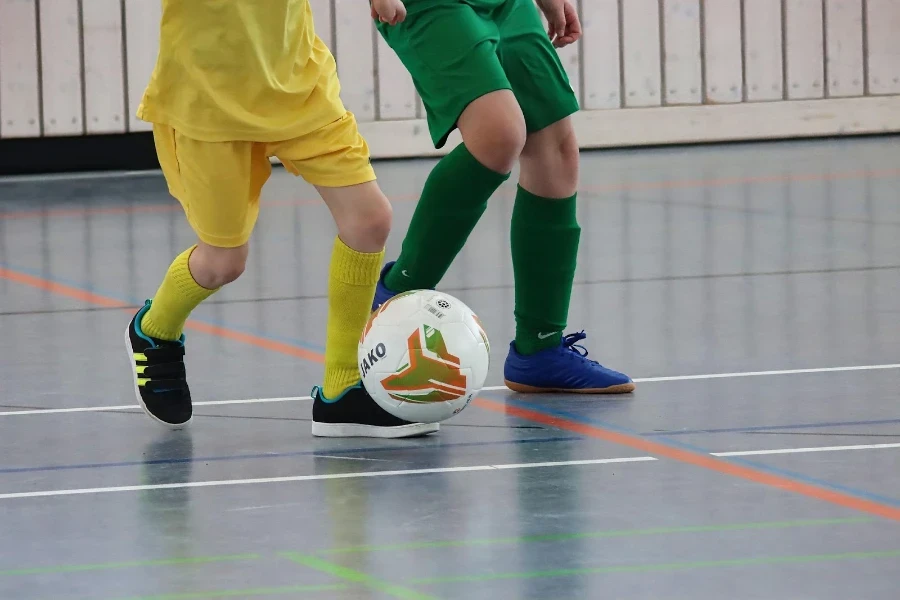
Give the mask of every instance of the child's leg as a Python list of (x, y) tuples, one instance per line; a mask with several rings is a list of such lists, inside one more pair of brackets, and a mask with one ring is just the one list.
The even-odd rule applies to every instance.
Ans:
[(390, 230), (391, 218), (391, 206), (373, 180), (372, 182), (341, 188), (317, 188), (333, 215), (338, 229), (338, 236), (334, 241), (330, 263), (328, 289), (328, 316), (326, 334), (325, 373), (323, 391), (326, 398), (336, 398), (348, 388), (360, 382), (357, 351), (360, 336), (371, 313), (370, 309), (384, 255), (384, 247)]
[(520, 161), (521, 170), (511, 227), (511, 247), (515, 281), (515, 306), (516, 334), (505, 365), (505, 381), (517, 391), (616, 393), (631, 391), (635, 386), (626, 375), (610, 370), (587, 358), (587, 351), (576, 344), (586, 336), (582, 333), (564, 336), (576, 264), (581, 231), (576, 218), (579, 150), (570, 115), (578, 111), (578, 102), (555, 49), (550, 42), (533, 3), (528, 0), (509, 0), (501, 21), (500, 58), (522, 108), (529, 133)]
[(324, 387), (314, 389), (312, 434), (317, 436), (340, 437), (356, 436), (390, 438), (417, 436), (437, 431), (438, 424), (408, 423), (384, 411), (367, 393), (361, 384), (357, 357), (358, 343), (371, 312), (371, 306), (392, 218), (390, 204), (377, 185), (369, 157), (368, 146), (359, 134), (354, 117), (348, 113), (343, 118), (299, 139), (270, 145), (269, 152), (277, 156), (287, 169), (315, 186), (333, 215), (338, 231), (333, 247), (329, 272)]
[(441, 280), (484, 212), (489, 198), (507, 178), (526, 140), (524, 119), (513, 94), (508, 90), (499, 90), (485, 95), (470, 103), (459, 118), (458, 126), (464, 142), (442, 159), (429, 175), (415, 211), (396, 263), (386, 275), (385, 286), (396, 293), (414, 289), (431, 289)]
[(436, 2), (432, 5), (422, 4), (405, 22), (392, 26), (381, 25), (378, 29), (410, 72), (425, 106), (431, 135), (436, 147), (442, 147), (451, 131), (459, 127), (464, 142), (440, 161), (430, 174), (415, 212), (397, 262), (387, 271), (375, 302), (380, 304), (396, 293), (413, 289), (432, 288), (439, 282), (460, 250), (486, 208), (488, 199), (508, 177), (525, 143), (525, 121), (497, 55), (498, 29), (473, 7), (465, 3)]
[(243, 273), (248, 253), (248, 244), (233, 248), (222, 248), (199, 242), (186, 250), (173, 261), (153, 299), (151, 307), (142, 319), (141, 326), (144, 333), (159, 340), (174, 341), (179, 339), (188, 316), (198, 305), (221, 287), (237, 279)]
[(271, 170), (262, 145), (246, 142), (208, 143), (185, 138), (169, 127), (154, 126), (154, 136), (158, 156), (171, 193), (183, 204), (188, 220), (200, 239), (197, 244), (181, 253), (171, 264), (154, 297), (141, 308), (129, 324), (126, 339), (133, 368), (136, 397), (150, 417), (169, 427), (178, 428), (187, 424), (192, 415), (191, 399), (183, 359), (185, 350), (182, 330), (192, 310), (222, 286), (236, 279), (243, 271), (248, 251), (247, 242), (258, 215), (258, 195)]

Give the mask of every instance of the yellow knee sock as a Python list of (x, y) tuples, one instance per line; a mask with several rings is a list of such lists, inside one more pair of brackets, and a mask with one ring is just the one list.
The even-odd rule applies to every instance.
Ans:
[(186, 321), (193, 309), (216, 291), (201, 287), (192, 277), (189, 267), (189, 258), (196, 246), (192, 246), (177, 257), (170, 266), (162, 283), (153, 299), (151, 307), (142, 319), (140, 326), (145, 334), (156, 339), (172, 341), (179, 339)]
[(357, 358), (358, 341), (369, 316), (384, 253), (361, 253), (349, 248), (338, 237), (335, 241), (331, 258), (328, 291), (329, 305), (325, 359), (325, 375), (323, 389), (326, 398), (335, 398), (360, 380)]

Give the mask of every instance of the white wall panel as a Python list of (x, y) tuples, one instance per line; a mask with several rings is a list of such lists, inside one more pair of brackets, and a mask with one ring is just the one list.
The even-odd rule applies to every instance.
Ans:
[(37, 137), (41, 135), (37, 28), (35, 6), (33, 0), (0, 0), (0, 137)]
[(699, 104), (703, 101), (702, 78), (700, 0), (661, 0), (663, 4), (663, 43), (664, 47), (663, 64), (665, 80), (664, 103), (668, 105), (687, 104)]
[(868, 62), (868, 89), (871, 94), (900, 94), (900, 0), (867, 0)]
[[(769, 137), (874, 131), (895, 131), (895, 105), (900, 96), (900, 0), (577, 0), (585, 36), (579, 44), (560, 50), (560, 58), (582, 103), (578, 138), (587, 146)], [(0, 0), (0, 137), (85, 134), (151, 130), (134, 116), (156, 61), (161, 4), (159, 0)], [(310, 0), (318, 33), (336, 56), (344, 102), (365, 126), (375, 156), (432, 154), (421, 102), (403, 65), (374, 29), (366, 4), (356, 0)], [(746, 119), (769, 119), (765, 128)], [(821, 121), (796, 123), (813, 115)]]
[(43, 135), (77, 135), (83, 133), (82, 100), (81, 51), (80, 25), (78, 0), (43, 0), (39, 6), (41, 49), (41, 76), (43, 107)]
[(359, 121), (374, 121), (376, 113), (374, 65), (374, 27), (370, 12), (356, 0), (335, 0), (336, 21), (338, 34), (335, 45), (339, 75), (342, 87), (342, 98), (347, 109), (354, 113)]
[[(316, 33), (330, 49), (334, 52), (335, 48), (333, 39), (332, 14), (333, 9), (331, 0), (309, 0), (313, 15)], [(364, 5), (360, 8), (363, 12), (368, 13)]]
[(582, 84), (584, 92), (584, 109), (612, 109), (619, 108), (621, 104), (621, 83), (619, 29), (619, 0), (589, 0), (584, 3), (582, 13), (584, 77)]
[(625, 107), (640, 107), (657, 106), (661, 104), (661, 45), (660, 36), (659, 5), (657, 0), (626, 0), (620, 3), (622, 28), (622, 54)]
[(377, 71), (380, 118), (385, 120), (408, 119), (414, 119), (417, 115), (417, 108), (416, 93), (411, 77), (396, 54), (379, 35), (377, 39), (377, 54), (378, 64)]
[(158, 51), (160, 21), (161, 17), (161, 3), (157, 1), (137, 0), (125, 0), (126, 53), (127, 61), (126, 65), (128, 100), (128, 131), (152, 131), (152, 125), (136, 118), (135, 114), (155, 65)]
[(708, 103), (734, 103), (741, 102), (743, 97), (743, 67), (741, 37), (741, 0), (703, 0), (705, 49), (706, 81), (705, 98)]
[(830, 97), (845, 97), (862, 96), (864, 92), (863, 29), (862, 0), (826, 0), (825, 5), (826, 77), (826, 95)]
[(789, 99), (811, 99), (824, 97), (824, 53), (823, 8), (822, 0), (785, 0), (784, 12), (785, 18), (786, 57), (785, 64), (788, 85), (787, 94)]
[(123, 37), (122, 30), (121, 6), (118, 0), (90, 0), (82, 3), (82, 16), (84, 67), (86, 129), (88, 133), (115, 133), (124, 132), (126, 123), (125, 110), (124, 67), (122, 41)]
[(745, 0), (743, 8), (744, 12), (744, 49), (746, 80), (746, 100), (751, 101), (772, 101), (782, 99), (784, 94), (783, 86), (784, 78), (783, 64), (782, 9), (781, 0)]

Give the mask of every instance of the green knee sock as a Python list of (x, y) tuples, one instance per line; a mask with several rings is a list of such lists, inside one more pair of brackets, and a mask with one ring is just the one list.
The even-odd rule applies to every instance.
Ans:
[(481, 163), (461, 144), (439, 162), (429, 175), (402, 246), (401, 253), (396, 263), (386, 276), (385, 283), (390, 290), (398, 293), (416, 289), (430, 289), (435, 287), (445, 274), (486, 208), (488, 199), (509, 176), (492, 171)]
[(576, 196), (563, 199), (550, 199), (539, 197), (519, 187), (513, 211), (511, 231), (511, 245), (515, 284), (516, 349), (523, 354), (529, 355), (560, 344), (563, 331), (567, 323), (568, 311), (576, 265), (577, 253), (581, 231), (576, 219)]

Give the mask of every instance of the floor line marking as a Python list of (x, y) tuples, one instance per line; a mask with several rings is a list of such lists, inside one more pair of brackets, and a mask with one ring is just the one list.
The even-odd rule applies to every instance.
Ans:
[(643, 529), (626, 529), (585, 532), (548, 534), (516, 537), (444, 540), (377, 545), (342, 547), (319, 550), (316, 554), (324, 555), (353, 554), (392, 551), (403, 551), (463, 547), (507, 545), (516, 545), (528, 543), (559, 542), (588, 539), (639, 537), (691, 533), (721, 533), (731, 531), (762, 530), (873, 523), (877, 520), (867, 517), (845, 518), (733, 523), (671, 527), (655, 527)]
[(279, 556), (319, 572), (331, 575), (345, 582), (354, 583), (395, 598), (402, 600), (439, 600), (434, 596), (419, 592), (413, 589), (387, 581), (347, 567), (327, 561), (315, 556), (292, 552), (281, 552)]
[(174, 566), (208, 564), (214, 563), (257, 560), (263, 557), (256, 553), (210, 556), (196, 556), (127, 561), (107, 563), (100, 563), (73, 565), (59, 565), (53, 566), (0, 570), (0, 577), (68, 573), (148, 567), (161, 566)]
[(813, 555), (769, 556), (732, 559), (667, 563), (611, 565), (598, 567), (572, 568), (519, 572), (491, 573), (479, 575), (466, 575), (448, 576), (414, 579), (406, 583), (414, 585), (430, 585), (480, 582), (501, 580), (546, 578), (609, 573), (633, 573), (723, 567), (735, 567), (780, 564), (807, 563), (859, 559), (893, 558), (900, 557), (900, 550), (888, 550), (887, 551), (855, 552)]
[(883, 444), (855, 445), (837, 446), (794, 448), (763, 450), (716, 452), (710, 453), (714, 456), (722, 457), (783, 454), (826, 452), (864, 450), (900, 448), (900, 443), (887, 443)]
[(611, 464), (656, 461), (656, 458), (647, 456), (587, 460), (529, 463), (490, 465), (477, 465), (439, 468), (356, 472), (262, 478), (206, 481), (93, 488), (69, 489), (8, 493), (0, 494), (0, 500), (27, 498), (64, 496), (172, 489), (233, 486), (240, 485), (328, 480), (370, 478), (431, 474), (494, 471), (499, 470)]
[[(316, 363), (324, 363), (324, 354), (285, 342), (243, 332), (223, 326), (195, 320), (188, 320), (185, 325), (186, 330), (196, 331), (287, 355), (293, 356)], [(130, 304), (121, 300), (95, 293), (73, 286), (5, 267), (0, 266), (0, 278), (94, 305), (121, 309), (125, 311), (133, 310)]]
[(417, 452), (440, 451), (450, 448), (481, 448), (495, 446), (516, 446), (532, 444), (571, 442), (584, 440), (579, 436), (533, 437), (475, 442), (443, 442), (420, 444), (415, 446), (396, 444), (392, 445), (360, 446), (312, 450), (302, 450), (224, 455), (175, 457), (171, 458), (134, 460), (113, 462), (64, 464), (23, 467), (0, 467), (0, 474), (47, 472), (77, 470), (96, 470), (106, 468), (148, 467), (166, 465), (255, 460), (267, 460), (305, 457), (310, 458), (339, 457), (349, 460), (370, 460), (382, 462), (398, 462), (387, 459), (363, 459), (347, 456), (353, 454), (367, 455), (405, 451), (415, 448)]
[[(633, 379), (634, 383), (647, 383), (753, 377), (862, 371), (900, 369), (900, 364), (883, 364), (879, 365), (865, 365), (838, 367), (808, 368), (801, 369), (722, 373), (640, 378)], [(98, 406), (88, 407), (33, 409), (26, 410), (0, 411), (0, 417), (66, 413), (116, 411), (138, 409), (139, 405), (118, 405), (116, 406)], [(206, 406), (305, 401), (311, 400), (311, 396), (295, 396), (293, 397), (242, 399), (230, 400), (194, 402), (194, 406)], [(504, 385), (483, 387), (481, 391), (503, 391), (509, 389)], [(655, 432), (646, 435), (666, 436), (669, 432)], [(682, 432), (671, 432), (676, 435)], [(296, 350), (295, 346), (288, 346)]]
[(629, 432), (623, 432), (576, 420), (547, 411), (542, 411), (540, 407), (526, 408), (478, 396), (474, 402), (479, 406), (491, 411), (546, 425), (631, 448), (661, 458), (666, 458), (744, 480), (791, 492), (836, 505), (888, 519), (900, 521), (900, 508), (787, 477), (776, 473), (730, 461), (704, 453), (651, 440)]
[[(129, 405), (97, 406), (50, 409), (35, 409), (4, 411), (0, 411), (0, 417), (7, 416), (17, 416), (90, 412), (120, 411), (140, 409), (139, 404)], [(193, 406), (210, 406), (233, 405), (290, 402), (311, 400), (310, 396), (297, 396), (295, 397), (257, 398), (214, 401), (205, 401), (193, 402)]]

